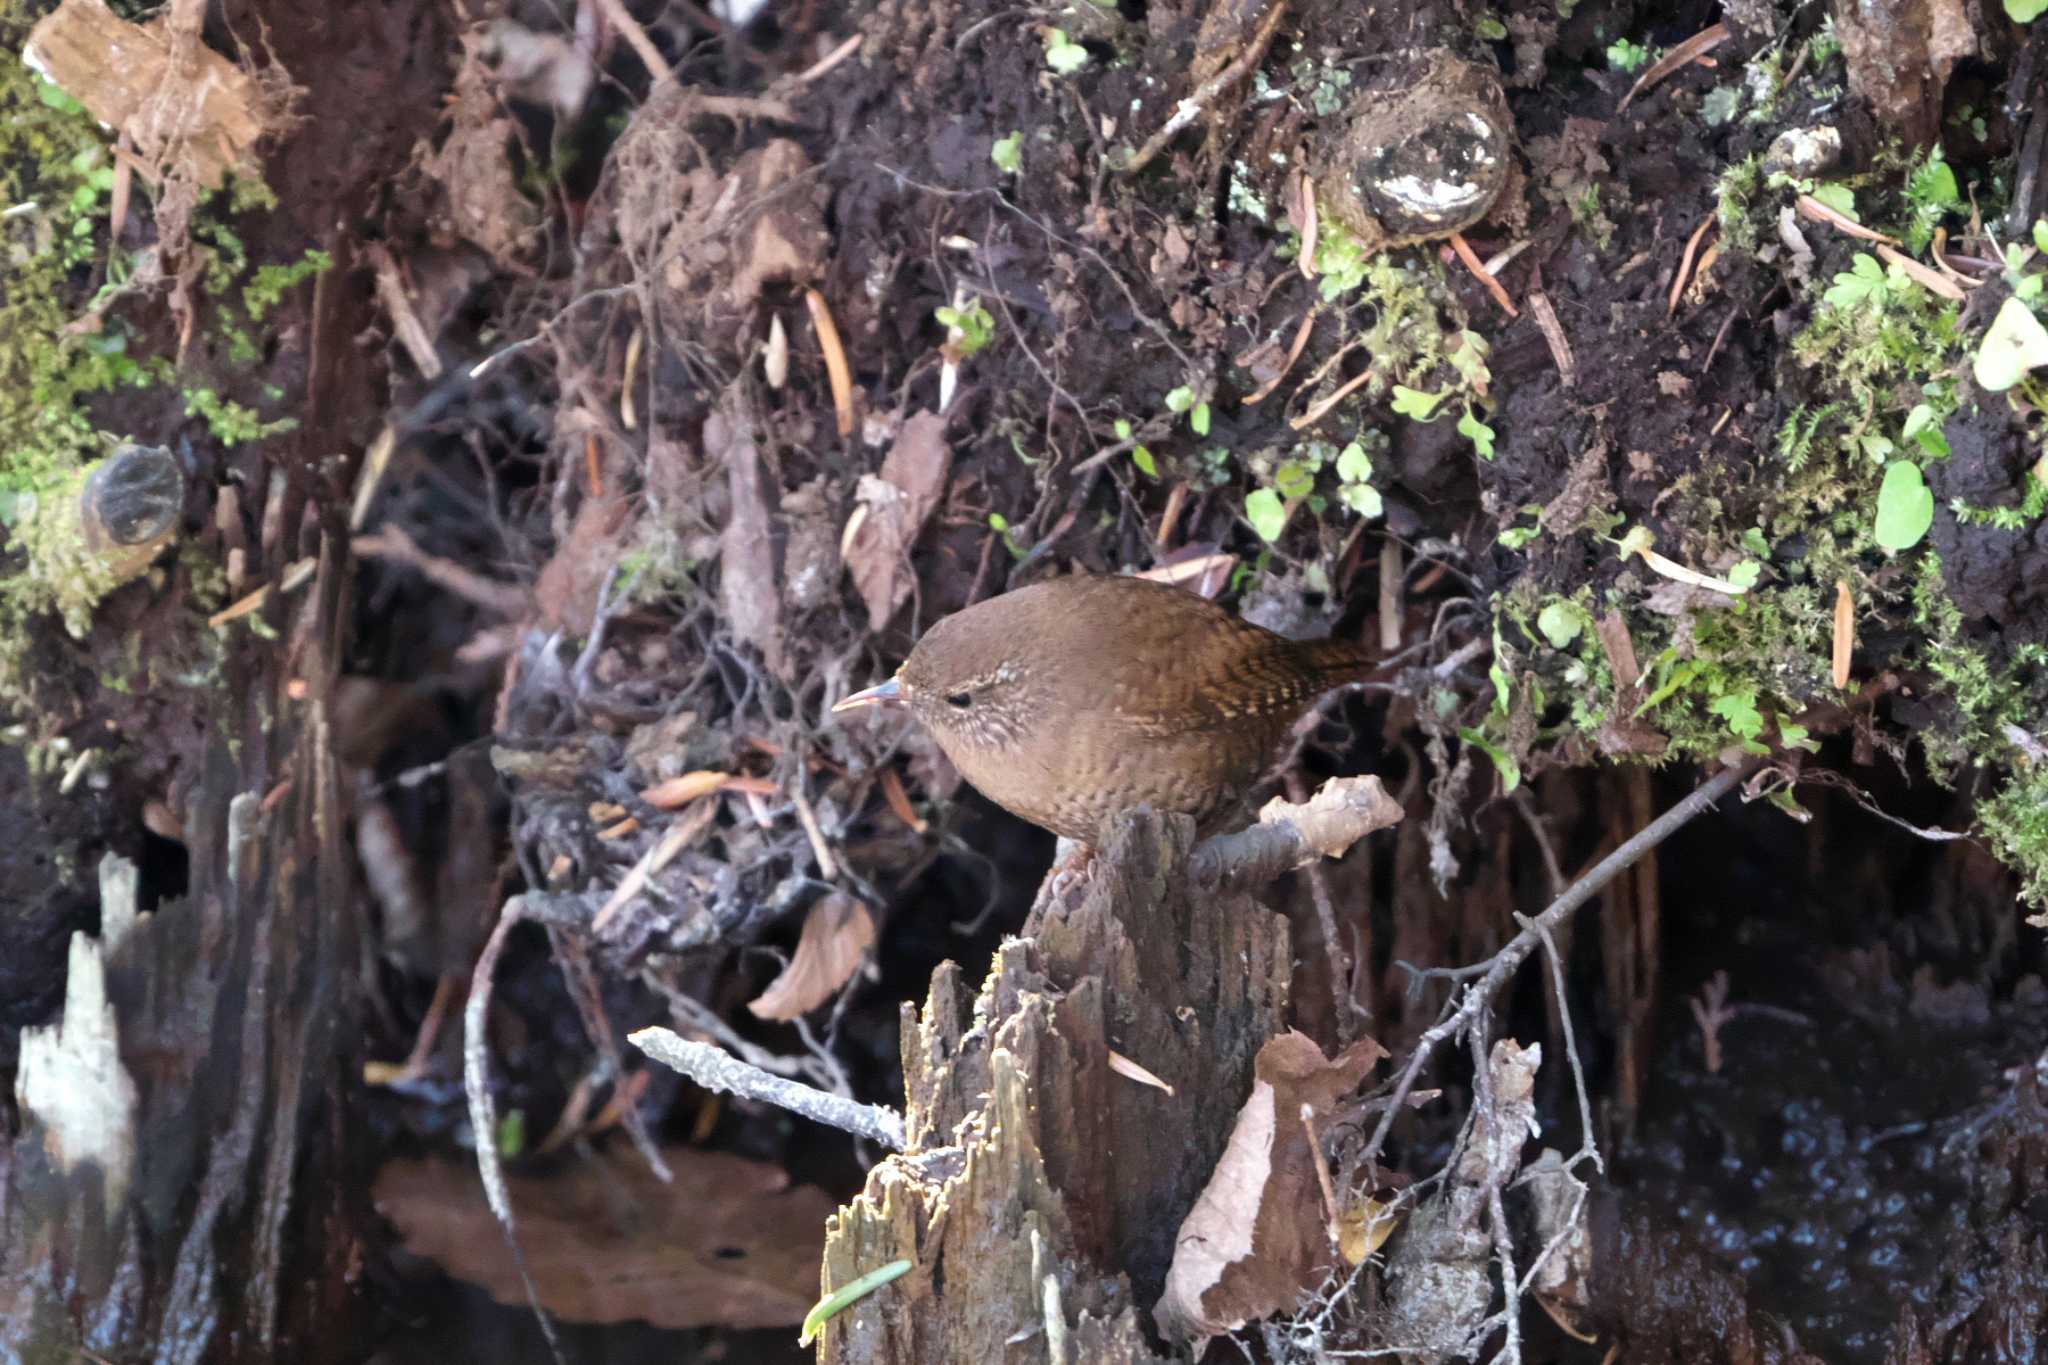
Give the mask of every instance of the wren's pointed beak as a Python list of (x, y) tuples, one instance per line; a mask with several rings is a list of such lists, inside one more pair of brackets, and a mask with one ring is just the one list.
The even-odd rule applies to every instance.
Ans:
[(904, 700), (899, 679), (894, 677), (885, 682), (847, 696), (839, 701), (831, 708), (834, 714), (870, 705), (899, 703)]

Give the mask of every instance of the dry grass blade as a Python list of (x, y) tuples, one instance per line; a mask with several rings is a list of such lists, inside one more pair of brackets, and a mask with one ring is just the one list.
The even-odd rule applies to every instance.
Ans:
[(1679, 267), (1672, 284), (1667, 309), (1667, 317), (1674, 315), (1685, 288), (1691, 277), (1696, 254), (1706, 234), (1717, 220), (1711, 213), (1704, 217), (1689, 239), (1684, 250)]
[(1368, 368), (1342, 385), (1334, 392), (1300, 416), (1290, 420), (1289, 427), (1300, 431), (1318, 421), (1344, 399), (1368, 382), (1374, 373), (1374, 369)]
[(1304, 278), (1312, 280), (1316, 277), (1315, 257), (1319, 234), (1319, 210), (1312, 181), (1305, 170), (1297, 179), (1297, 191), (1301, 229), (1301, 248), (1297, 262)]
[(1497, 303), (1511, 318), (1518, 317), (1519, 313), (1505, 289), (1479, 258), (1461, 233), (1452, 233), (1449, 240), (1456, 254), (1469, 271), (1488, 289)]
[(1796, 202), (1800, 215), (1812, 221), (1826, 224), (1847, 235), (1864, 240), (1898, 246), (1898, 240), (1876, 231), (1854, 221), (1808, 194), (1802, 193), (1797, 197)]
[(1889, 263), (1897, 266), (1910, 277), (1936, 295), (1960, 303), (1965, 297), (1964, 289), (1948, 277), (1887, 245), (1878, 244), (1875, 253)]
[(823, 296), (814, 288), (806, 287), (805, 299), (813, 320), (825, 362), (834, 403), (838, 435), (849, 438), (855, 430), (856, 416), (850, 369), (837, 326)]
[(1317, 313), (1313, 307), (1302, 318), (1283, 364), (1279, 371), (1264, 385), (1245, 400), (1246, 405), (1255, 405), (1273, 393), (1289, 373), (1303, 351), (1309, 339)]
[(1717, 23), (1676, 45), (1662, 58), (1648, 68), (1624, 97), (1617, 108), (1617, 114), (1624, 112), (1637, 96), (1646, 92), (1671, 74), (1713, 49), (1731, 35), (1725, 23)]

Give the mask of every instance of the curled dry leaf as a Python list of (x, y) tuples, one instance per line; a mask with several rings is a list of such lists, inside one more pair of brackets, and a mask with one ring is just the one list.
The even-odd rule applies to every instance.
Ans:
[(863, 901), (835, 891), (814, 904), (807, 915), (794, 954), (778, 976), (747, 1008), (758, 1018), (781, 1021), (797, 1018), (831, 998), (856, 970), (876, 935), (873, 917)]
[(1330, 1060), (1308, 1036), (1292, 1031), (1269, 1040), (1257, 1055), (1253, 1088), (1206, 1188), (1180, 1226), (1164, 1294), (1154, 1314), (1161, 1331), (1172, 1339), (1203, 1340), (1291, 1306), (1335, 1259), (1309, 1134), (1387, 1053), (1374, 1040), (1364, 1038)]
[(719, 770), (694, 770), (660, 782), (641, 791), (641, 798), (654, 807), (665, 810), (677, 809), (703, 796), (719, 790), (726, 784), (729, 774)]
[(879, 632), (909, 598), (914, 580), (908, 555), (923, 526), (943, 496), (950, 470), (951, 452), (945, 437), (945, 419), (938, 414), (925, 411), (905, 420), (883, 464), (880, 476), (860, 479), (858, 521), (843, 547), (848, 568), (868, 610), (870, 628)]
[[(834, 1207), (831, 1197), (813, 1186), (794, 1186), (780, 1167), (686, 1147), (665, 1148), (662, 1154), (675, 1178), (664, 1185), (635, 1153), (621, 1145), (548, 1176), (508, 1176), (520, 1238), (537, 1296), (545, 1307), (566, 1321), (602, 1323), (642, 1320), (670, 1330), (698, 1327), (769, 1328), (799, 1324), (815, 1296), (825, 1220)], [(511, 1253), (470, 1165), (437, 1160), (392, 1162), (379, 1171), (372, 1194), (377, 1207), (397, 1227), (408, 1250), (438, 1263), (454, 1277), (483, 1287), (499, 1303), (523, 1307), (525, 1298)]]
[(1530, 1284), (1536, 1296), (1559, 1326), (1582, 1341), (1590, 1340), (1583, 1325), (1592, 1310), (1593, 1237), (1590, 1226), (1588, 1185), (1577, 1177), (1557, 1150), (1546, 1148), (1526, 1167), (1521, 1183), (1532, 1207), (1532, 1244), (1539, 1248), (1556, 1247), (1548, 1257), (1529, 1267)]
[(751, 419), (728, 400), (706, 419), (704, 437), (707, 454), (727, 470), (732, 508), (722, 537), (720, 588), (723, 613), (739, 640), (755, 646), (776, 676), (786, 676), (788, 666), (774, 547), (761, 461)]
[(567, 534), (541, 571), (533, 589), (543, 623), (551, 630), (560, 630), (576, 636), (586, 636), (592, 631), (599, 600), (606, 580), (634, 539), (636, 527), (629, 500), (616, 492), (585, 498)]

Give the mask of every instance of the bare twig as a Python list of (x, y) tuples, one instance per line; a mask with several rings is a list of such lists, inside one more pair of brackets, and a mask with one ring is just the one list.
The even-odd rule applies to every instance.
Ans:
[(1617, 108), (1617, 114), (1624, 111), (1637, 96), (1646, 92), (1671, 74), (1713, 49), (1730, 36), (1726, 23), (1717, 23), (1674, 46), (1665, 56), (1649, 67), (1626, 94)]
[(1206, 840), (1194, 850), (1187, 867), (1191, 883), (1203, 888), (1259, 885), (1322, 857), (1340, 857), (1354, 842), (1375, 830), (1392, 826), (1403, 817), (1402, 807), (1384, 789), (1377, 776), (1331, 779), (1306, 803), (1269, 802), (1254, 825), (1242, 831)]
[(667, 1029), (656, 1027), (636, 1031), (627, 1039), (653, 1059), (676, 1070), (704, 1088), (764, 1102), (899, 1151), (905, 1146), (904, 1119), (899, 1111), (846, 1099), (803, 1083), (772, 1075), (712, 1046), (687, 1040)]
[(1171, 139), (1190, 125), (1208, 104), (1247, 75), (1262, 60), (1287, 9), (1286, 0), (1275, 0), (1254, 34), (1236, 59), (1180, 102), (1168, 120), (1122, 168), (1128, 174), (1141, 170), (1162, 151)]
[(1426, 1063), (1441, 1044), (1472, 1026), (1548, 932), (1569, 921), (1572, 915), (1616, 878), (1677, 831), (1736, 788), (1757, 764), (1753, 761), (1718, 772), (1594, 866), (1497, 953), (1482, 962), (1441, 974), (1461, 979), (1477, 976), (1481, 979), (1466, 987), (1463, 997), (1420, 1037), (1397, 1079), (1384, 1111), (1359, 1159), (1361, 1163), (1373, 1161), (1381, 1152), (1393, 1123)]

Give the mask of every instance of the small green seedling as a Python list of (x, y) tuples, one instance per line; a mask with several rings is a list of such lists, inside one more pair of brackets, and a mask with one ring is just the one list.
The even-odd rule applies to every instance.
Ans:
[(1520, 785), (1521, 777), (1518, 761), (1504, 749), (1489, 740), (1477, 729), (1470, 727), (1461, 727), (1458, 732), (1461, 739), (1487, 755), (1500, 774), (1504, 794), (1512, 794)]
[(859, 1300), (908, 1273), (914, 1267), (911, 1259), (898, 1259), (867, 1273), (821, 1299), (806, 1316), (801, 1327), (799, 1346), (808, 1346), (814, 1341), (826, 1322)]
[(1047, 65), (1056, 73), (1063, 76), (1075, 73), (1087, 64), (1089, 55), (1085, 47), (1070, 40), (1063, 30), (1051, 27), (1045, 34)]
[(1207, 436), (1211, 428), (1211, 416), (1209, 404), (1205, 401), (1197, 401), (1192, 386), (1182, 385), (1170, 391), (1165, 398), (1166, 405), (1171, 413), (1188, 415), (1190, 426), (1198, 436)]
[(1625, 72), (1636, 72), (1651, 60), (1652, 49), (1646, 45), (1637, 44), (1625, 38), (1619, 38), (1606, 49), (1606, 55), (1612, 68)]
[(951, 342), (955, 356), (964, 361), (980, 351), (992, 340), (995, 328), (994, 318), (978, 300), (963, 308), (941, 306), (935, 310), (934, 318), (951, 332), (957, 332), (959, 338)]
[(1263, 487), (1255, 490), (1246, 496), (1245, 509), (1247, 519), (1260, 538), (1268, 544), (1277, 542), (1284, 530), (1288, 519), (1288, 509), (1276, 489)]
[(1008, 174), (1017, 174), (1022, 170), (1021, 130), (1013, 130), (1010, 134), (995, 141), (991, 148), (991, 160), (998, 169)]
[(1346, 445), (1336, 458), (1336, 472), (1340, 482), (1339, 501), (1367, 520), (1380, 516), (1384, 510), (1381, 492), (1369, 482), (1372, 470), (1371, 458), (1361, 442), (1354, 441)]
[(2017, 23), (2030, 23), (2044, 12), (2048, 12), (2048, 0), (2004, 0), (2003, 8), (2008, 18)]
[[(1151, 451), (1142, 444), (1134, 443), (1131, 450), (1133, 462), (1146, 476), (1157, 479), (1158, 475), (1156, 461)], [(1132, 441), (1134, 429), (1129, 420), (1119, 418), (1113, 424), (1114, 433), (1119, 441)]]

